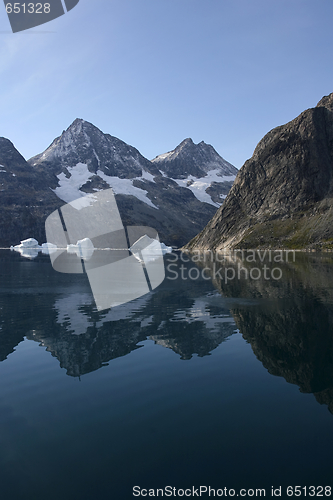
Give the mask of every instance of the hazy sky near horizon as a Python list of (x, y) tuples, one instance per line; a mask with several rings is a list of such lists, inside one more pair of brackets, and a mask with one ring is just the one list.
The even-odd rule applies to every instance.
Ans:
[(239, 168), (252, 154), (257, 143), (269, 130), (294, 118), (305, 109), (315, 106), (322, 96), (333, 92), (333, 4), (332, 0), (179, 0), (80, 0), (79, 4), (67, 14), (45, 25), (20, 33), (12, 34), (4, 6), (0, 4), (0, 135), (9, 138), (26, 159), (41, 152), (78, 117), (91, 122), (102, 130), (129, 143), (150, 159), (175, 147), (186, 137), (212, 144), (223, 157)]

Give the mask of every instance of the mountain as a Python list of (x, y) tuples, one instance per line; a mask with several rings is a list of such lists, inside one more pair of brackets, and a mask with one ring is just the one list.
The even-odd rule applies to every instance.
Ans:
[(176, 163), (169, 163), (158, 157), (152, 162), (143, 157), (138, 150), (115, 137), (105, 134), (92, 124), (81, 119), (76, 119), (44, 152), (32, 158), (28, 162), (31, 168), (43, 179), (45, 183), (64, 204), (88, 193), (112, 187), (124, 225), (147, 225), (157, 230), (162, 241), (169, 245), (179, 246), (184, 244), (204, 227), (214, 214), (232, 185), (237, 170), (220, 157), (212, 147), (203, 143), (196, 145), (189, 138), (174, 150)]
[(292, 121), (269, 132), (258, 144), (251, 159), (247, 160), (241, 169), (224, 203), (201, 233), (186, 245), (187, 249), (257, 248), (262, 247), (283, 248), (332, 248), (333, 244), (333, 93), (322, 98), (316, 107), (305, 111)]
[[(142, 156), (137, 149), (116, 138), (102, 132), (92, 124), (81, 119), (76, 119), (59, 137), (55, 139), (49, 147), (42, 153), (28, 160), (29, 164), (38, 168), (42, 167), (50, 173), (57, 176), (62, 171), (67, 177), (69, 174), (67, 167), (73, 168), (79, 163), (85, 164), (90, 173), (94, 173), (101, 172), (106, 175), (122, 179), (129, 178), (133, 179), (141, 176), (143, 170), (156, 175), (159, 173), (157, 169), (151, 165), (151, 162)], [(90, 177), (90, 183), (93, 181)]]
[(0, 246), (6, 246), (21, 239), (25, 239), (33, 234), (38, 239), (45, 241), (44, 222), (48, 215), (59, 206), (59, 200), (55, 194), (51, 191), (33, 167), (31, 167), (10, 141), (4, 138), (0, 138)]
[(189, 188), (199, 200), (208, 203), (216, 204), (219, 207), (229, 191), (238, 172), (236, 168), (221, 157), (212, 146), (205, 143), (203, 141), (195, 145), (190, 137), (183, 141), (173, 150), (169, 152), (158, 156), (152, 160), (152, 163), (158, 167), (163, 175), (173, 179), (179, 186)]

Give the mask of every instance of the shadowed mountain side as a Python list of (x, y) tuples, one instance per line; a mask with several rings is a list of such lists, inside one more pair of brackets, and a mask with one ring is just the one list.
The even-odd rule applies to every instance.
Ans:
[(305, 111), (292, 121), (270, 131), (258, 144), (251, 159), (247, 160), (241, 169), (225, 201), (203, 231), (188, 243), (185, 248), (191, 251), (195, 249), (252, 248), (264, 247), (281, 248), (304, 248), (308, 247), (323, 248), (333, 247), (333, 93), (321, 100), (316, 107)]
[(31, 167), (8, 139), (0, 138), (0, 246), (8, 246), (12, 244), (17, 244), (21, 240), (28, 238), (32, 235), (41, 242), (46, 242), (44, 223), (48, 215), (63, 204), (59, 198), (53, 193), (43, 181), (43, 177)]
[(122, 218), (123, 224), (127, 226), (144, 224), (157, 230), (161, 241), (174, 247), (178, 247), (182, 245), (184, 241), (188, 241), (204, 224), (204, 220), (209, 220), (215, 208), (205, 203), (201, 203), (200, 210), (200, 217), (198, 217), (198, 202), (190, 191), (186, 190), (163, 178), (159, 178), (151, 187), (151, 193), (156, 193), (156, 202), (163, 206), (163, 209), (157, 210), (144, 203), (140, 203), (134, 196), (122, 195), (116, 195), (117, 205)]

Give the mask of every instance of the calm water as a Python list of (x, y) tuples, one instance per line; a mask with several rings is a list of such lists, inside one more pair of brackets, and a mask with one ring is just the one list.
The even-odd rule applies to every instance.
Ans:
[[(270, 496), (271, 487), (332, 485), (333, 405), (333, 258), (326, 254), (297, 254), (296, 261), (279, 265), (283, 274), (280, 280), (245, 279), (253, 264), (245, 263), (239, 279), (225, 280), (225, 266), (236, 271), (238, 263), (178, 263), (167, 271), (167, 279), (154, 292), (126, 305), (101, 313), (97, 313), (85, 276), (60, 274), (53, 270), (46, 255), (29, 260), (8, 251), (0, 252), (0, 499), (44, 500), (131, 499), (133, 487), (162, 488), (168, 485), (183, 489), (205, 485), (217, 488), (267, 488), (266, 496)], [(205, 279), (212, 272), (214, 280)], [(267, 263), (270, 270), (277, 264)]]

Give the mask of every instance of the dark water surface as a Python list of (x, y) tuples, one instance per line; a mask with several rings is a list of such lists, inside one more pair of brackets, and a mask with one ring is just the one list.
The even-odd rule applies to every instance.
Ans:
[[(296, 262), (278, 263), (283, 275), (280, 280), (250, 279), (243, 268), (238, 280), (237, 260), (221, 263), (177, 263), (167, 269), (167, 279), (154, 292), (123, 306), (99, 313), (95, 307), (85, 276), (60, 274), (54, 271), (47, 256), (29, 260), (8, 251), (0, 252), (0, 498), (34, 500), (132, 499), (134, 485), (149, 489), (170, 486), (184, 489), (205, 485), (214, 488), (248, 488), (267, 488), (266, 497), (270, 496), (271, 486), (332, 486), (333, 453), (333, 258), (328, 254), (296, 254)], [(225, 281), (225, 267), (236, 270), (236, 279)], [(249, 272), (254, 264), (242, 263)], [(266, 262), (270, 270), (278, 264)], [(213, 280), (205, 279), (211, 273)]]

